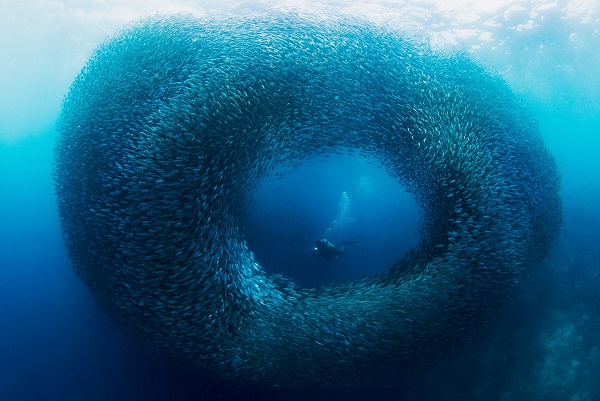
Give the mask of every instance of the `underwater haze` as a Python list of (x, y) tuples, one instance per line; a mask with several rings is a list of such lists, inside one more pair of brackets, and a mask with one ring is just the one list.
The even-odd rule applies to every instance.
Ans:
[[(600, 400), (600, 180), (600, 5), (594, 0), (458, 2), (430, 1), (244, 1), (228, 3), (208, 1), (66, 1), (0, 2), (0, 323), (0, 400), (275, 400), (366, 400)], [(183, 12), (201, 16), (213, 15), (244, 16), (270, 9), (285, 10), (291, 6), (309, 13), (356, 15), (429, 45), (440, 52), (465, 52), (486, 68), (498, 72), (534, 115), (547, 148), (556, 159), (561, 175), (562, 226), (545, 259), (531, 270), (506, 309), (480, 337), (459, 354), (426, 362), (387, 378), (321, 388), (310, 385), (282, 389), (214, 378), (190, 371), (152, 355), (105, 316), (71, 266), (63, 240), (52, 173), (58, 119), (64, 98), (75, 78), (95, 49), (114, 33), (142, 16)], [(422, 213), (410, 189), (398, 183), (383, 167), (357, 154), (331, 153), (308, 160), (284, 174), (276, 170), (262, 178), (241, 219), (242, 232), (255, 258), (267, 273), (284, 275), (304, 288), (364, 280), (383, 273), (420, 242)], [(330, 259), (315, 254), (315, 240), (322, 238), (330, 240), (342, 253)]]

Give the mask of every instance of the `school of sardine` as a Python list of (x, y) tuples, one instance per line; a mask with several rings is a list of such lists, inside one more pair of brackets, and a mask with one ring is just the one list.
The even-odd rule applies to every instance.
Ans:
[[(348, 383), (375, 375), (391, 375), (466, 348), (490, 325), (514, 295), (529, 268), (544, 257), (561, 224), (560, 176), (553, 158), (545, 148), (535, 120), (503, 80), (463, 55), (437, 52), (388, 29), (351, 17), (319, 17), (284, 11), (233, 18), (199, 18), (187, 15), (157, 16), (135, 22), (99, 46), (75, 80), (65, 100), (59, 121), (53, 173), (65, 245), (74, 269), (112, 320), (151, 350), (184, 366), (219, 377), (275, 385)], [(299, 287), (290, 279), (265, 273), (246, 244), (239, 222), (259, 182), (273, 171), (290, 169), (314, 156), (356, 152), (382, 166), (413, 194), (422, 209), (420, 244), (385, 273), (371, 279), (310, 289)]]

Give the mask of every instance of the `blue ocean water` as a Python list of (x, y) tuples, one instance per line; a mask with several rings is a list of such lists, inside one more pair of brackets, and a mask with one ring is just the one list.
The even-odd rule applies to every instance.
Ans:
[[(598, 76), (585, 77), (588, 87), (572, 83), (573, 75), (556, 75), (552, 84), (564, 89), (553, 99), (522, 93), (537, 118), (548, 147), (556, 157), (563, 176), (563, 227), (546, 260), (532, 272), (515, 303), (493, 329), (466, 353), (454, 359), (439, 361), (421, 370), (399, 376), (397, 385), (357, 384), (356, 388), (280, 390), (233, 385), (190, 373), (156, 360), (120, 332), (98, 311), (91, 296), (71, 270), (62, 244), (50, 172), (55, 131), (43, 121), (36, 121), (34, 116), (22, 126), (35, 128), (25, 136), (0, 142), (0, 318), (0, 400), (175, 400), (216, 399), (413, 399), (594, 400), (600, 398), (600, 269), (600, 211), (597, 203), (600, 198), (600, 117), (597, 100), (586, 91), (598, 87)], [(325, 160), (312, 160), (281, 180), (266, 180), (251, 206), (246, 227), (249, 244), (268, 271), (287, 275), (306, 285), (357, 279), (380, 272), (418, 241), (418, 210), (408, 194), (384, 172), (360, 159), (334, 155)], [(346, 240), (361, 241), (346, 247), (342, 256), (331, 262), (313, 256), (314, 239), (326, 235), (338, 244)], [(560, 54), (555, 54), (552, 65), (560, 65)], [(511, 82), (518, 89), (528, 86), (524, 82)], [(388, 242), (404, 244), (405, 248), (390, 247)], [(537, 33), (552, 39), (551, 30)], [(588, 61), (569, 59), (576, 66)], [(522, 41), (535, 43), (536, 38), (524, 37)]]
[[(419, 236), (419, 208), (409, 192), (394, 180), (379, 166), (372, 164), (359, 156), (338, 155), (334, 154), (325, 159), (313, 159), (295, 169), (282, 180), (275, 177), (264, 179), (262, 185), (254, 195), (245, 224), (247, 240), (259, 263), (269, 272), (293, 278), (300, 286), (317, 286), (335, 282), (356, 280), (382, 273), (399, 260), (412, 248), (417, 245)], [(315, 240), (324, 237), (344, 253), (332, 261), (315, 255)]]

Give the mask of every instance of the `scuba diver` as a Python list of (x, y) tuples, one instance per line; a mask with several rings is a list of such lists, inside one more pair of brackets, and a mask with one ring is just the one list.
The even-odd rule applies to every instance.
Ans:
[(316, 240), (315, 252), (314, 253), (316, 256), (325, 258), (330, 260), (335, 259), (342, 254), (345, 246), (346, 245), (355, 244), (361, 241), (343, 241), (342, 246), (339, 250), (330, 242), (324, 238)]

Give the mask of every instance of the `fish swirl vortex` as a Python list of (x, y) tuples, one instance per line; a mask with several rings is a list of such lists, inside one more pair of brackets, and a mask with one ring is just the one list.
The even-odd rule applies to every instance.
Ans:
[[(411, 367), (465, 347), (484, 330), (513, 296), (528, 268), (542, 260), (561, 224), (560, 179), (554, 159), (545, 148), (535, 121), (503, 81), (463, 55), (439, 53), (371, 23), (346, 17), (329, 18), (283, 13), (234, 18), (199, 19), (188, 15), (157, 16), (134, 23), (99, 46), (72, 85), (59, 118), (53, 173), (63, 236), (72, 265), (106, 314), (151, 350), (187, 367), (216, 375), (276, 385), (339, 383)], [(259, 181), (276, 168), (292, 168), (310, 157), (340, 151), (356, 151), (384, 167), (389, 174), (413, 193), (422, 211), (420, 244), (383, 275), (357, 282), (334, 284), (315, 289), (298, 287), (292, 280), (266, 274), (246, 245), (239, 222)]]

